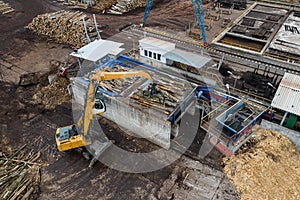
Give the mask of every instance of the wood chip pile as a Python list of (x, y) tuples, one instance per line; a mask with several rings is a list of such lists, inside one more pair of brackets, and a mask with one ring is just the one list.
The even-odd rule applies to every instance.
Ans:
[[(156, 88), (155, 86), (156, 93), (150, 96), (150, 92), (152, 88), (152, 83), (150, 83), (148, 87), (145, 88), (139, 87), (130, 97), (134, 102), (146, 109), (150, 108), (168, 115), (172, 112), (177, 105), (182, 99), (184, 94), (184, 85), (169, 78), (157, 77), (154, 74), (152, 77), (156, 82)], [(119, 94), (135, 82), (135, 79), (131, 78), (125, 79), (118, 79), (110, 81), (104, 81), (100, 82), (100, 85), (103, 89)], [(117, 72), (122, 71), (129, 71), (130, 68), (119, 66), (114, 68), (106, 67), (102, 70), (111, 72), (113, 71)]]
[(38, 186), (40, 182), (40, 168), (42, 164), (38, 162), (41, 153), (35, 153), (32, 151), (29, 152), (24, 150), (25, 145), (19, 149), (11, 153), (5, 153), (0, 151), (0, 199), (8, 199), (12, 200), (17, 199), (26, 199), (33, 198), (31, 197), (40, 190)]
[(118, 0), (118, 2), (110, 8), (107, 12), (107, 13), (114, 14), (118, 14), (120, 15), (125, 13), (130, 12), (130, 11), (140, 7), (145, 7), (146, 5), (146, 0)]
[(2, 1), (0, 1), (0, 12), (1, 14), (5, 14), (13, 12), (14, 10), (15, 9), (11, 8), (9, 4)]
[(291, 141), (286, 137), (277, 132), (269, 130), (258, 130), (255, 134), (255, 139), (251, 142), (255, 145), (249, 145), (236, 155), (231, 156), (223, 159), (225, 166), (224, 171), (233, 182), (237, 189), (241, 194), (241, 198), (244, 200), (250, 200), (254, 199), (258, 200), (273, 199), (278, 199), (295, 200), (300, 198), (300, 189), (299, 185), (300, 181), (300, 155)]
[(32, 31), (38, 35), (46, 36), (47, 37), (55, 42), (67, 44), (75, 48), (79, 48), (83, 46), (88, 43), (85, 33), (83, 19), (85, 20), (87, 26), (88, 34), (92, 42), (97, 38), (97, 34), (93, 19), (88, 17), (83, 13), (78, 11), (74, 12), (66, 11), (63, 10), (58, 12), (41, 14), (34, 18), (30, 24), (28, 24), (27, 28)]

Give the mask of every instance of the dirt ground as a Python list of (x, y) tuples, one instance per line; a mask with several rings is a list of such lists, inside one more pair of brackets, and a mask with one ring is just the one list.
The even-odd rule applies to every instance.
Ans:
[[(49, 165), (41, 170), (41, 177), (40, 192), (36, 198), (41, 199), (155, 199), (212, 199), (238, 199), (238, 195), (223, 173), (220, 164), (220, 154), (214, 152), (207, 158), (199, 162), (191, 160), (189, 156), (181, 159), (169, 166), (155, 172), (140, 174), (132, 174), (115, 171), (98, 162), (92, 170), (88, 168), (89, 163), (76, 152), (59, 153), (56, 148), (54, 134), (57, 127), (64, 126), (72, 123), (71, 103), (67, 102), (56, 106), (47, 108), (41, 104), (35, 104), (32, 99), (41, 89), (48, 86), (48, 75), (53, 73), (57, 70), (51, 64), (52, 60), (63, 62), (72, 50), (64, 45), (55, 44), (38, 37), (27, 31), (24, 27), (37, 15), (41, 13), (55, 11), (68, 8), (54, 1), (46, 0), (42, 1), (36, 0), (6, 0), (16, 11), (9, 14), (0, 16), (0, 82), (0, 138), (2, 151), (8, 151), (16, 148), (23, 144), (27, 144), (26, 148), (41, 152), (42, 157), (40, 161)], [(195, 20), (190, 1), (181, 1), (163, 0), (154, 6), (147, 22), (148, 26), (157, 26), (170, 28), (176, 30), (185, 30), (183, 25)], [(139, 24), (142, 20), (144, 9), (139, 9), (122, 16), (98, 15), (97, 19), (100, 25), (108, 25), (102, 31), (102, 37), (107, 38), (118, 32), (120, 28), (129, 23)], [(18, 86), (19, 76), (28, 72), (38, 72), (40, 77), (37, 84), (26, 86)], [(104, 127), (118, 135), (125, 135), (121, 130), (104, 120)], [(206, 178), (214, 181), (207, 182)]]

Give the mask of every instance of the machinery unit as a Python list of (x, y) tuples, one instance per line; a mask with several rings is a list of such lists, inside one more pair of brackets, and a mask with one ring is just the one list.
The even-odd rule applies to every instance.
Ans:
[(212, 144), (221, 152), (226, 156), (234, 154), (240, 147), (250, 139), (253, 134), (252, 128), (257, 122), (267, 111), (269, 107), (268, 105), (264, 105), (250, 99), (239, 99), (230, 95), (223, 93), (208, 87), (207, 91), (203, 92), (203, 97), (211, 102), (211, 105), (214, 105), (214, 109), (201, 118), (200, 127), (209, 133), (209, 139), (211, 144)]
[(105, 72), (100, 70), (95, 73), (90, 75), (90, 80), (85, 100), (84, 110), (82, 114), (77, 123), (69, 126), (58, 128), (56, 132), (56, 140), (57, 146), (59, 151), (64, 151), (78, 148), (93, 144), (88, 135), (91, 121), (93, 118), (93, 113), (102, 114), (106, 111), (106, 107), (104, 102), (99, 98), (97, 98), (98, 92), (97, 90), (99, 82), (105, 80), (110, 80), (124, 78), (130, 78), (138, 76), (144, 77), (150, 80), (152, 80), (151, 76), (147, 73), (141, 70), (137, 71), (121, 72)]

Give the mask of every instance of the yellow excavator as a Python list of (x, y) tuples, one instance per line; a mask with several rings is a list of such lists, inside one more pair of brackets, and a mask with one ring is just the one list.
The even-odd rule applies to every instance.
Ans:
[(151, 82), (152, 80), (151, 76), (147, 72), (140, 70), (135, 71), (119, 72), (105, 72), (100, 70), (95, 73), (91, 74), (89, 78), (89, 83), (85, 101), (84, 109), (82, 114), (77, 123), (72, 125), (58, 128), (56, 132), (56, 139), (57, 147), (59, 151), (64, 151), (78, 148), (87, 146), (92, 144), (92, 141), (89, 140), (87, 136), (89, 132), (89, 128), (91, 121), (93, 118), (93, 110), (96, 111), (96, 114), (101, 114), (105, 112), (106, 108), (105, 104), (102, 99), (96, 98), (96, 94), (99, 83), (104, 80), (110, 80), (124, 78), (131, 78), (140, 76), (149, 79)]

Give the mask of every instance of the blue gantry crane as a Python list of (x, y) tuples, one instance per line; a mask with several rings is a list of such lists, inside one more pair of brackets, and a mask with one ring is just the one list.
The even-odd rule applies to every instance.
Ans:
[[(204, 46), (207, 46), (206, 34), (204, 24), (204, 12), (202, 8), (202, 0), (190, 0), (192, 1), (192, 5), (194, 9), (195, 14), (197, 23), (198, 23), (198, 27), (199, 27), (203, 42)], [(149, 14), (153, 4), (153, 0), (146, 0), (146, 4), (144, 16), (142, 24), (142, 27), (144, 27)]]

